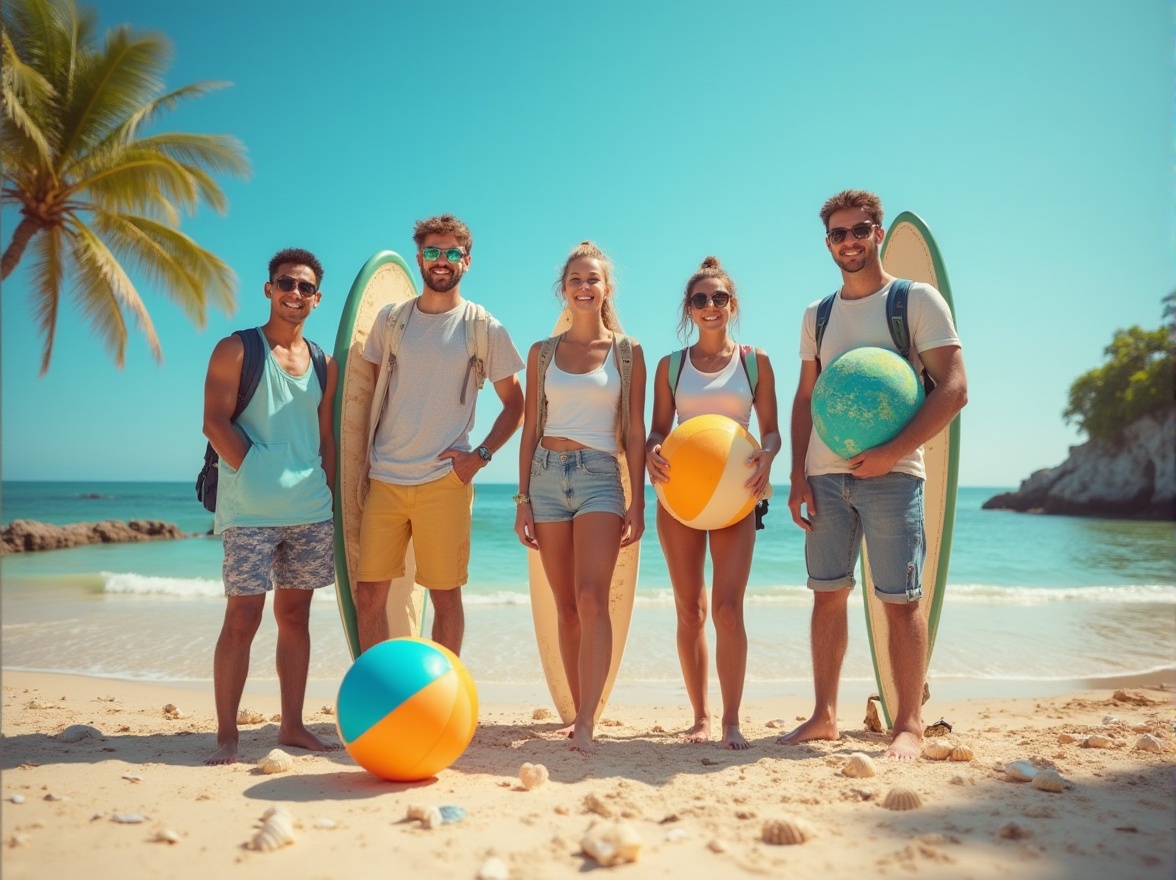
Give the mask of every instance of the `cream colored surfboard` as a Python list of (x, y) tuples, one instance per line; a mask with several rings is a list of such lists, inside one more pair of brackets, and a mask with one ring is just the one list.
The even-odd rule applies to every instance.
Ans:
[[(540, 659), (553, 702), (563, 722), (570, 723), (575, 719), (576, 710), (560, 653), (555, 601), (538, 552), (528, 550), (528, 564), (531, 604)], [(609, 612), (612, 625), (613, 649), (609, 670), (595, 717), (599, 719), (610, 695), (621, 663), (632, 617), (638, 571), (640, 547), (639, 541), (620, 551), (609, 593)], [(618, 457), (626, 501), (628, 505), (632, 490), (623, 451)], [(565, 309), (556, 324), (552, 335), (566, 331), (571, 325), (571, 314)]]
[[(334, 424), (338, 464), (336, 482), (335, 527), (335, 559), (338, 606), (352, 658), (360, 653), (353, 589), (359, 556), (359, 534), (362, 510), (368, 487), (368, 419), (374, 387), (373, 365), (362, 357), (362, 351), (377, 314), (383, 306), (417, 296), (408, 264), (393, 251), (383, 251), (371, 257), (357, 275), (344, 306), (334, 350), (341, 381), (336, 395)], [(415, 563), (411, 541), (407, 552), (405, 576), (392, 582), (387, 608), (390, 638), (419, 635), (424, 607), (424, 589), (414, 583)]]
[[(929, 665), (945, 592), (955, 518), (960, 438), (960, 421), (958, 416), (950, 425), (925, 444), (924, 453), (926, 472), (925, 505), (926, 556), (923, 572), (923, 597), (920, 602), (920, 611), (927, 621), (929, 635), (926, 661)], [(906, 211), (894, 220), (885, 238), (882, 253), (883, 266), (892, 276), (931, 284), (942, 294), (954, 314), (954, 302), (942, 258), (927, 226), (917, 215)], [(862, 573), (868, 629), (885, 724), (891, 727), (897, 703), (897, 691), (888, 649), (889, 632), (884, 605), (874, 597), (867, 544), (863, 544)]]

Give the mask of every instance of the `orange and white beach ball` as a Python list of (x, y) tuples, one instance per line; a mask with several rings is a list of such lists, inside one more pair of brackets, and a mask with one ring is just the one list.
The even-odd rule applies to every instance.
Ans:
[(760, 448), (754, 437), (734, 420), (720, 415), (702, 415), (687, 420), (676, 427), (662, 444), (661, 454), (670, 464), (670, 479), (668, 483), (655, 483), (655, 491), (663, 507), (678, 521), (692, 528), (703, 530), (721, 529), (739, 522), (753, 510), (757, 500), (745, 484), (753, 471), (745, 462), (749, 455)]

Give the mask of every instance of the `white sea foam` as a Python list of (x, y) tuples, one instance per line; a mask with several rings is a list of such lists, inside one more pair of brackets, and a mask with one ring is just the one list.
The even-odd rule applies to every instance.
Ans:
[[(223, 598), (225, 594), (223, 581), (219, 579), (155, 576), (132, 573), (101, 572), (100, 576), (104, 585), (102, 590), (105, 594), (147, 597), (166, 597), (186, 599)], [(333, 589), (325, 588), (316, 591), (315, 600), (334, 601), (335, 593)]]

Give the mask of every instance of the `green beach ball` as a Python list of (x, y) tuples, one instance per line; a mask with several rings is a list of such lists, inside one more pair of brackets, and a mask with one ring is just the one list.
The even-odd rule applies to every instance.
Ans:
[(884, 444), (899, 434), (921, 406), (925, 396), (921, 382), (909, 363), (894, 351), (875, 347), (863, 347), (847, 351), (822, 370), (815, 384), (811, 404), (813, 422), (819, 436), (831, 450), (847, 460), (868, 449)]

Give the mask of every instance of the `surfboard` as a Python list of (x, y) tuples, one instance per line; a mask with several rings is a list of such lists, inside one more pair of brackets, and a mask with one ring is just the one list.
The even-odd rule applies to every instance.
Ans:
[[(555, 600), (538, 551), (528, 549), (528, 571), (532, 613), (541, 664), (555, 708), (565, 724), (570, 724), (575, 718), (575, 705), (560, 653)], [(620, 550), (609, 592), (609, 611), (613, 635), (612, 657), (601, 698), (595, 712), (595, 718), (599, 719), (611, 693), (622, 659), (632, 617), (639, 563), (640, 541)], [(623, 450), (618, 457), (626, 506), (633, 492)], [(552, 336), (564, 332), (571, 327), (571, 313), (564, 309), (555, 325)]]
[[(353, 593), (359, 556), (359, 534), (362, 510), (368, 488), (368, 421), (374, 386), (373, 367), (361, 354), (378, 312), (386, 305), (415, 297), (417, 293), (408, 264), (393, 251), (381, 251), (369, 259), (358, 273), (343, 307), (334, 350), (340, 379), (335, 401), (334, 426), (337, 460), (335, 504), (335, 563), (338, 607), (352, 659), (360, 654), (357, 620)], [(387, 607), (390, 638), (419, 635), (424, 607), (424, 589), (415, 584), (415, 561), (410, 541), (404, 577), (392, 581)]]
[[(955, 517), (960, 439), (960, 420), (958, 416), (949, 425), (924, 445), (924, 459), (926, 470), (925, 507), (926, 557), (923, 572), (923, 597), (920, 603), (920, 612), (928, 622), (928, 644), (926, 661), (929, 665), (946, 588)], [(914, 213), (904, 212), (893, 221), (884, 240), (881, 257), (885, 270), (896, 277), (931, 284), (942, 294), (955, 318), (954, 302), (942, 257), (926, 223)], [(868, 633), (885, 726), (890, 729), (897, 704), (897, 690), (887, 648), (889, 632), (884, 604), (874, 596), (869, 563), (868, 543), (863, 542), (862, 570)]]

